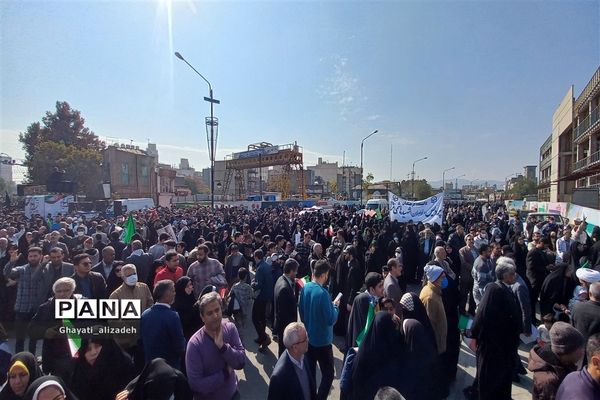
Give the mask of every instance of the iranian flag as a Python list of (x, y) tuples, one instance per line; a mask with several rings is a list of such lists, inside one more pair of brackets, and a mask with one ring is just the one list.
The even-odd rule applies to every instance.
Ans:
[(72, 357), (77, 357), (79, 350), (81, 346), (81, 338), (78, 334), (72, 333), (75, 329), (71, 321), (67, 319), (63, 320), (63, 325), (69, 330), (67, 334), (67, 338), (69, 347)]
[(329, 229), (328, 227), (327, 232), (327, 236), (332, 237), (334, 236), (334, 232), (333, 227), (330, 223)]
[(299, 287), (302, 288), (304, 287), (306, 283), (310, 282), (310, 276), (307, 275), (302, 278), (296, 278), (296, 282)]
[(364, 329), (360, 332), (356, 340), (356, 346), (359, 347), (370, 328), (373, 322), (375, 315), (375, 308), (374, 304), (370, 301), (368, 311), (367, 318)]

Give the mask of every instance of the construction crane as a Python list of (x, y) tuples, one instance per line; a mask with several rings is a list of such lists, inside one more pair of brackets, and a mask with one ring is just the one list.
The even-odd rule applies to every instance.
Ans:
[(276, 145), (266, 142), (261, 142), (248, 145), (248, 150), (243, 152), (234, 153), (226, 157), (226, 170), (222, 194), (225, 196), (229, 191), (232, 179), (235, 181), (235, 197), (239, 200), (244, 200), (246, 196), (246, 183), (244, 177), (244, 171), (259, 169), (258, 178), (259, 180), (258, 185), (262, 198), (262, 167), (282, 166), (282, 173), (274, 179), (274, 189), (282, 193), (282, 199), (287, 199), (291, 198), (291, 178), (295, 176), (298, 188), (298, 193), (303, 200), (306, 196), (306, 189), (304, 179), (304, 172), (302, 148), (295, 142), (294, 144)]

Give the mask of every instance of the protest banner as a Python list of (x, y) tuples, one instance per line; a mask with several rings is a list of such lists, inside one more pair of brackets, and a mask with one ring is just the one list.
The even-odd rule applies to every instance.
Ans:
[(406, 222), (410, 221), (427, 223), (431, 224), (435, 223), (442, 224), (444, 207), (443, 203), (444, 197), (443, 193), (438, 194), (423, 200), (417, 201), (412, 201), (403, 199), (391, 192), (388, 193), (390, 221)]

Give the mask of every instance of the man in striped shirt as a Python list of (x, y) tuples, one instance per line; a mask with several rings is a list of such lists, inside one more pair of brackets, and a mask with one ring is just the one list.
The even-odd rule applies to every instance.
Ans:
[[(25, 338), (27, 334), (27, 326), (30, 321), (41, 304), (47, 300), (47, 295), (50, 289), (51, 281), (50, 276), (42, 266), (42, 249), (38, 247), (31, 247), (28, 251), (28, 263), (19, 267), (15, 265), (17, 259), (19, 255), (18, 252), (13, 253), (10, 260), (6, 265), (4, 269), (4, 274), (8, 279), (8, 285), (17, 285), (17, 296), (15, 304), (16, 339), (15, 352), (20, 352), (24, 350)], [(28, 349), (31, 353), (35, 354), (36, 346), (36, 340), (30, 338)]]

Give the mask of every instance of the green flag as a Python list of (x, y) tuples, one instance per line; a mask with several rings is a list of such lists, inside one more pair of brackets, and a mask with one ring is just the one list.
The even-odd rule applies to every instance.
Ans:
[(124, 227), (123, 237), (122, 239), (124, 243), (129, 244), (132, 240), (132, 238), (136, 231), (135, 227), (135, 223), (131, 214), (130, 213)]
[(67, 336), (69, 348), (71, 353), (72, 357), (76, 357), (81, 346), (81, 342), (82, 342), (81, 338), (78, 334), (74, 333), (75, 329), (71, 321), (67, 319), (63, 320), (63, 324), (68, 330)]
[(381, 220), (382, 218), (382, 216), (380, 208), (377, 208), (376, 211), (376, 218), (377, 220)]
[(365, 337), (373, 322), (375, 315), (375, 308), (372, 302), (370, 302), (367, 317), (366, 323), (364, 329), (361, 331), (356, 340), (356, 346), (360, 347), (360, 345)]

